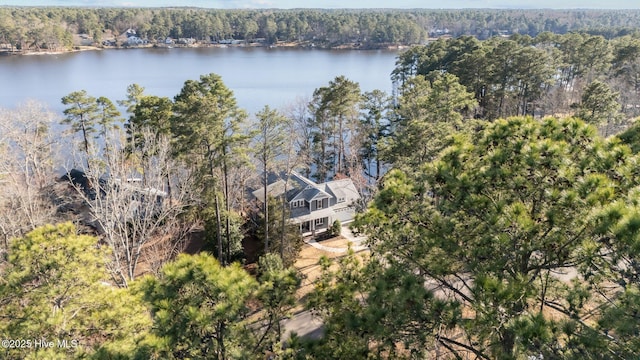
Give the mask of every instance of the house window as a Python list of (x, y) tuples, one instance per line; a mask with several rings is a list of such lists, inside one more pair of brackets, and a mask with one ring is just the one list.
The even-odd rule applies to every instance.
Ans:
[(317, 205), (316, 207), (317, 209), (321, 209), (323, 208), (323, 204), (322, 200), (318, 200), (316, 201)]
[(324, 223), (324, 218), (320, 218), (315, 220), (315, 225), (323, 225)]
[(337, 201), (339, 203), (345, 202), (345, 197), (340, 197), (342, 198), (338, 198)]
[(304, 200), (297, 200), (292, 202), (292, 206), (293, 208), (302, 207), (304, 206)]

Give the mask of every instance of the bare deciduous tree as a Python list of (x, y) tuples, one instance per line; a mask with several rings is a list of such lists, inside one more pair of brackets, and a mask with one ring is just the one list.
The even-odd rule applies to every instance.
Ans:
[[(143, 271), (158, 268), (178, 251), (182, 249), (181, 245), (188, 231), (181, 217), (192, 203), (191, 184), (190, 173), (179, 164), (171, 155), (170, 139), (166, 136), (154, 133), (150, 128), (141, 132), (142, 136), (145, 156), (133, 159), (127, 155), (116, 141), (104, 150), (110, 153), (92, 161), (91, 170), (86, 171), (83, 182), (76, 179), (72, 183), (86, 204), (94, 226), (101, 235), (102, 240), (111, 247), (113, 259), (111, 266), (114, 281), (121, 286), (125, 286)], [(137, 269), (141, 260), (152, 261), (145, 269)], [(110, 139), (123, 139), (120, 133)], [(171, 197), (167, 195), (171, 187)]]
[(310, 98), (305, 98), (299, 97), (284, 110), (285, 115), (293, 121), (293, 131), (290, 132), (292, 142), (290, 148), (297, 148), (296, 161), (290, 163), (292, 168), (299, 167), (304, 168), (303, 173), (306, 177), (310, 177), (311, 171), (310, 165), (312, 162), (311, 150), (313, 145), (313, 136), (311, 130), (311, 115), (309, 108)]
[(55, 205), (47, 198), (45, 189), (55, 181), (54, 163), (59, 154), (58, 147), (50, 130), (51, 125), (57, 122), (56, 116), (42, 104), (34, 101), (30, 101), (20, 105), (14, 110), (0, 110), (0, 232), (3, 239), (2, 250), (6, 251), (10, 238), (24, 235), (36, 227), (52, 221), (55, 215)]

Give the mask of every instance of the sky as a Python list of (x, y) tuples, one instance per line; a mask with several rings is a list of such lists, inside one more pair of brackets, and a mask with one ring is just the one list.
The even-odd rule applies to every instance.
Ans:
[(640, 9), (640, 0), (634, 0), (444, 0), (322, 0), (167, 0), (0, 0), (0, 5), (27, 6), (84, 6), (107, 7), (150, 7), (189, 6), (207, 8), (232, 9), (253, 8), (280, 8), (284, 9), (295, 8), (415, 8), (438, 9), (488, 8), (497, 9), (627, 9)]

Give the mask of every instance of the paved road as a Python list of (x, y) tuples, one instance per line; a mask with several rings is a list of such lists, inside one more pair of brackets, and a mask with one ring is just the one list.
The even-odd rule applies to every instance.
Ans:
[(323, 333), (323, 329), (321, 320), (313, 316), (310, 311), (303, 311), (293, 315), (292, 319), (287, 319), (283, 320), (282, 324), (284, 328), (284, 334), (283, 338), (288, 339), (293, 331), (299, 336), (309, 339), (318, 339), (322, 337)]

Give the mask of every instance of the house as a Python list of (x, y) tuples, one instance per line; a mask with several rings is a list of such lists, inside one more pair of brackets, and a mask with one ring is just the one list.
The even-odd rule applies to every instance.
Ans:
[(131, 46), (133, 46), (142, 45), (146, 43), (146, 41), (136, 36), (131, 36), (127, 38), (127, 44)]
[(126, 30), (123, 35), (124, 35), (128, 38), (129, 37), (136, 36), (137, 34), (136, 30), (130, 28)]
[(177, 40), (177, 44), (190, 45), (194, 45), (196, 42), (197, 41), (193, 38), (180, 38)]
[(102, 204), (108, 204), (128, 208), (122, 215), (126, 218), (153, 216), (158, 215), (161, 211), (164, 203), (168, 196), (167, 192), (151, 187), (143, 187), (141, 178), (129, 178), (125, 179), (102, 177), (98, 179), (95, 185), (95, 178), (92, 185), (92, 180), (82, 170), (72, 169), (61, 177), (60, 180), (69, 182), (77, 190), (83, 192), (86, 200), (93, 201), (101, 199)]
[[(352, 221), (355, 216), (355, 202), (361, 198), (351, 179), (340, 179), (318, 184), (296, 172), (292, 171), (289, 175), (283, 174), (277, 176), (273, 174), (269, 176), (267, 190), (268, 196), (277, 197), (284, 196), (290, 207), (290, 222), (299, 224), (301, 233), (314, 232), (318, 230), (324, 230), (331, 226), (335, 220), (345, 223)], [(264, 202), (264, 187), (252, 192), (253, 196), (260, 202)]]

